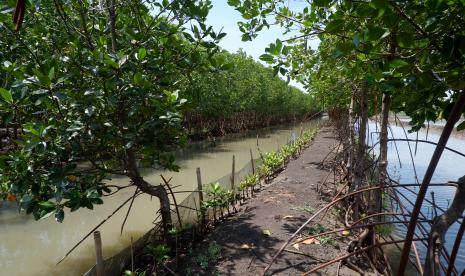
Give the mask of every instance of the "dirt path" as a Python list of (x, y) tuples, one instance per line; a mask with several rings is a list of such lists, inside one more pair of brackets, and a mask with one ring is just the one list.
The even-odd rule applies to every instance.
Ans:
[[(327, 203), (318, 196), (316, 189), (328, 176), (331, 170), (320, 163), (338, 144), (329, 128), (323, 128), (319, 132), (312, 143), (297, 159), (290, 162), (285, 169), (270, 184), (242, 206), (236, 215), (228, 219), (213, 231), (206, 239), (203, 247), (197, 248), (197, 252), (205, 250), (205, 244), (215, 242), (222, 247), (220, 260), (217, 268), (220, 275), (260, 275), (278, 249), (311, 214)], [(306, 256), (287, 252), (283, 252), (276, 263), (272, 267), (269, 274), (278, 275), (298, 275), (312, 267), (323, 262), (334, 259), (346, 252), (346, 238), (337, 235), (328, 240), (320, 240), (320, 244), (299, 244), (298, 252), (310, 255)], [(319, 218), (302, 232), (304, 233), (343, 226), (330, 211), (323, 219)], [(327, 269), (320, 271), (319, 275), (335, 275), (337, 264)], [(345, 267), (340, 270), (340, 275), (359, 275)], [(297, 249), (289, 246), (291, 250), (297, 251)], [(333, 178), (332, 173), (328, 180)], [(264, 232), (269, 232), (267, 236)]]

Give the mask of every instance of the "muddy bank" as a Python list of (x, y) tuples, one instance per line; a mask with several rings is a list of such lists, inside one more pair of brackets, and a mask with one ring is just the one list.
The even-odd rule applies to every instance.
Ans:
[(321, 117), (321, 111), (319, 112), (310, 112), (306, 114), (289, 114), (286, 116), (263, 116), (254, 112), (246, 112), (238, 113), (231, 117), (209, 118), (197, 113), (190, 113), (185, 115), (184, 124), (186, 134), (191, 141), (199, 141), (214, 137), (221, 137), (232, 134), (245, 133), (249, 131), (259, 130), (275, 126), (289, 124), (296, 124), (299, 122), (303, 122)]

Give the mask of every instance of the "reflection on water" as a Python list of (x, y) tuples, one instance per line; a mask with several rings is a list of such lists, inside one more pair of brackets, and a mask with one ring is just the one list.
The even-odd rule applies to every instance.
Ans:
[[(101, 221), (109, 216), (120, 204), (133, 195), (135, 189), (127, 188), (114, 195), (104, 198), (105, 205), (96, 205), (93, 210), (81, 209), (72, 213), (67, 212), (64, 222), (60, 224), (55, 222), (53, 218), (36, 221), (30, 216), (23, 214), (18, 214), (17, 208), (14, 204), (4, 203), (0, 206), (0, 269), (2, 275), (81, 275), (94, 264), (93, 238), (89, 238), (58, 266), (56, 264), (74, 244)], [(258, 156), (256, 134), (251, 134), (244, 137), (218, 139), (215, 147), (202, 144), (194, 146), (189, 149), (178, 151), (177, 162), (181, 168), (180, 172), (153, 171), (145, 172), (144, 178), (153, 185), (161, 182), (160, 173), (173, 178), (171, 182), (174, 186), (181, 185), (180, 190), (193, 190), (196, 185), (196, 168), (200, 167), (202, 171), (202, 177), (204, 184), (213, 181), (231, 172), (232, 154), (236, 159), (236, 168), (240, 170), (250, 159), (250, 149), (252, 149), (254, 156)], [(146, 195), (141, 195), (136, 199), (122, 235), (120, 237), (120, 229), (127, 207), (123, 208), (100, 228), (102, 235), (103, 251), (104, 257), (109, 257), (129, 245), (132, 236), (135, 240), (149, 230), (155, 217), (155, 213), (158, 208), (158, 201)], [(291, 137), (292, 133), (300, 133), (301, 124), (291, 126), (281, 127), (259, 132), (258, 144), (262, 151), (274, 150), (288, 142)], [(111, 184), (120, 185), (128, 185), (128, 179), (121, 177), (116, 177), (111, 180)], [(318, 122), (317, 121), (303, 123), (302, 128), (307, 129)], [(178, 203), (183, 200), (188, 194), (177, 194)]]
[[(389, 164), (388, 169), (392, 178), (402, 183), (416, 183), (417, 179), (421, 183), (428, 166), (435, 147), (431, 144), (410, 142), (410, 147), (408, 142), (390, 142), (389, 147), (388, 160)], [(448, 181), (455, 181), (465, 174), (465, 158), (449, 151), (445, 150), (442, 156), (432, 179), (432, 183), (444, 183)], [(434, 192), (434, 199), (437, 205), (443, 208), (447, 208), (452, 201), (455, 192), (455, 188), (450, 186), (437, 186), (428, 188), (426, 199), (432, 200), (432, 196), (431, 192)], [(389, 136), (400, 139), (406, 138), (413, 139), (417, 139), (417, 133), (405, 134), (402, 128), (393, 124)], [(446, 242), (445, 246), (450, 253), (456, 237), (459, 226), (456, 222), (451, 227), (446, 235)], [(456, 137), (451, 137), (448, 142), (447, 146), (463, 153), (465, 152), (465, 141)], [(465, 269), (465, 242), (462, 242), (462, 246), (459, 251), (456, 262), (456, 266), (459, 273)], [(418, 132), (418, 139), (436, 142), (439, 140), (440, 132), (430, 132), (429, 133), (423, 132)], [(424, 214), (431, 218), (433, 210), (430, 204), (424, 202), (421, 209)], [(406, 228), (402, 226), (398, 226), (394, 234), (400, 238), (405, 237), (406, 233)], [(401, 190), (410, 201), (415, 202), (417, 196), (413, 193), (403, 189)], [(420, 242), (417, 242), (421, 257), (425, 257), (425, 248), (420, 246)], [(378, 140), (377, 133), (372, 133), (370, 139), (371, 143)], [(376, 127), (374, 123), (370, 123), (370, 131), (376, 132)], [(411, 206), (404, 198), (403, 203), (407, 206)], [(417, 191), (418, 187), (410, 187), (413, 191)], [(392, 251), (396, 251), (396, 247), (390, 247)], [(412, 269), (410, 274), (415, 275)], [(411, 152), (413, 156), (413, 162), (411, 156)], [(391, 254), (396, 258), (395, 254)]]

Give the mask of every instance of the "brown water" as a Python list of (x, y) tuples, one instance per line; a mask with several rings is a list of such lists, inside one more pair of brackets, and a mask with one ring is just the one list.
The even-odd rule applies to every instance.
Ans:
[[(55, 264), (88, 232), (100, 222), (107, 217), (124, 201), (134, 193), (134, 188), (127, 188), (114, 195), (104, 198), (104, 205), (96, 206), (94, 210), (81, 209), (72, 213), (67, 212), (63, 223), (58, 223), (52, 218), (36, 221), (30, 216), (17, 212), (16, 204), (0, 203), (0, 275), (81, 275), (94, 264), (94, 251), (92, 237), (88, 238), (71, 255), (58, 265)], [(258, 157), (256, 133), (238, 138), (227, 138), (219, 140), (216, 147), (193, 147), (178, 154), (177, 161), (181, 168), (179, 173), (172, 172), (152, 171), (145, 176), (146, 180), (153, 184), (161, 183), (160, 173), (172, 178), (172, 185), (182, 185), (181, 190), (193, 190), (196, 186), (196, 168), (201, 167), (203, 183), (207, 183), (231, 173), (232, 156), (235, 155), (237, 169), (242, 168), (250, 159), (250, 149), (252, 149), (254, 156)], [(102, 234), (103, 251), (104, 257), (109, 257), (128, 246), (131, 238), (137, 239), (150, 229), (155, 218), (155, 212), (158, 208), (158, 200), (142, 195), (135, 200), (133, 208), (125, 227), (124, 233), (120, 237), (120, 227), (127, 209), (126, 206), (99, 229)], [(261, 151), (275, 150), (300, 133), (301, 124), (290, 126), (285, 126), (264, 131), (260, 131), (258, 141)], [(128, 185), (128, 178), (115, 177), (110, 184), (119, 185)], [(302, 124), (304, 129), (310, 128), (319, 122), (313, 121)], [(177, 194), (178, 202), (184, 199), (188, 194)]]

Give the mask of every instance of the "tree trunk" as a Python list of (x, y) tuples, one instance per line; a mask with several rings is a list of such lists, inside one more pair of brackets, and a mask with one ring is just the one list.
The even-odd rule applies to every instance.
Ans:
[(435, 263), (436, 256), (440, 252), (445, 241), (445, 235), (450, 226), (459, 219), (462, 215), (465, 209), (465, 175), (458, 180), (458, 184), (456, 192), (451, 205), (441, 216), (437, 216), (433, 219), (433, 223), (429, 234), (427, 255), (424, 268), (425, 269), (424, 276), (435, 275), (439, 275), (439, 267)]
[(355, 97), (356, 89), (358, 88), (355, 87), (352, 94), (351, 99), (349, 110), (347, 132), (348, 130), (346, 142), (347, 146), (346, 145), (347, 158), (346, 167), (348, 175), (347, 174), (347, 179), (351, 180), (352, 178), (353, 171), (354, 167), (353, 165), (354, 161), (354, 148), (353, 150), (354, 142), (353, 144), (354, 138), (354, 131), (355, 113), (354, 109), (355, 101)]
[[(355, 167), (354, 171), (353, 180), (351, 187), (353, 191), (357, 190), (362, 184), (364, 178), (365, 172), (365, 164), (366, 142), (366, 137), (368, 117), (367, 86), (366, 82), (364, 82), (361, 87), (359, 103), (360, 110), (359, 111), (360, 118), (358, 136), (358, 142), (356, 151), (355, 162)], [(358, 220), (359, 216), (359, 206), (361, 198), (360, 193), (355, 196), (354, 213), (353, 218)]]
[[(389, 119), (390, 101), (391, 103), (390, 95), (386, 93), (383, 94), (382, 107), (381, 127), (380, 132), (380, 144), (379, 167), (379, 176), (377, 185), (382, 185), (386, 183), (387, 177), (387, 167), (388, 163), (387, 159), (388, 151), (388, 129)], [(374, 198), (373, 202), (374, 204), (373, 213), (380, 212), (382, 207), (382, 198), (381, 196), (382, 190), (374, 191)]]
[(112, 49), (112, 53), (116, 53), (117, 49), (116, 32), (116, 4), (116, 0), (109, 0), (111, 1), (107, 1), (108, 10), (109, 14), (109, 23), (111, 35)]
[[(388, 151), (388, 134), (389, 114), (391, 99), (389, 93), (383, 93), (382, 104), (381, 131), (380, 129), (380, 144), (379, 167), (378, 166), (379, 172), (378, 185), (382, 185), (386, 183), (387, 177), (387, 167), (388, 163), (387, 159)], [(390, 36), (389, 49), (389, 55), (388, 59), (391, 60), (395, 58), (396, 48), (397, 44), (396, 38), (397, 26), (395, 26), (392, 31)], [(381, 190), (374, 191), (373, 212), (381, 212), (382, 204), (382, 199), (381, 195), (383, 191)], [(380, 218), (376, 219), (379, 220)]]
[(356, 151), (355, 162), (355, 167), (353, 181), (352, 185), (354, 190), (358, 189), (361, 185), (364, 177), (365, 157), (366, 145), (366, 135), (368, 118), (368, 114), (367, 109), (368, 109), (367, 96), (367, 91), (366, 82), (362, 86), (360, 93), (360, 109), (359, 113), (360, 115), (360, 119), (358, 135), (358, 142)]
[(139, 189), (143, 192), (156, 197), (160, 200), (160, 211), (161, 215), (165, 239), (167, 239), (168, 232), (172, 226), (172, 221), (170, 207), (170, 203), (167, 191), (162, 185), (155, 186), (150, 184), (144, 180), (139, 171), (136, 162), (136, 157), (133, 151), (130, 148), (127, 152), (126, 163), (127, 175)]

